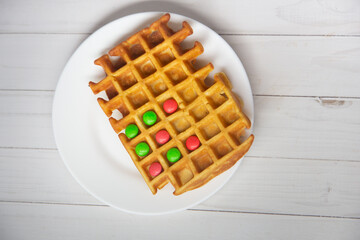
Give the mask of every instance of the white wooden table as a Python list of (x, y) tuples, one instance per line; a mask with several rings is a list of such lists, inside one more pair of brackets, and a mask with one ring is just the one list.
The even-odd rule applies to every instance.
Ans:
[[(269, 1), (249, 0), (221, 2), (208, 0), (151, 2), (105, 0), (51, 1), (1, 0), (0, 5), (0, 190), (0, 239), (156, 239), (231, 239), (360, 239), (360, 0), (275, 0)], [(96, 200), (80, 187), (67, 170), (59, 156), (53, 137), (51, 121), (52, 100), (59, 75), (71, 54), (87, 36), (107, 22), (132, 13), (151, 10), (175, 12), (199, 20), (221, 34), (237, 52), (249, 75), (255, 99), (255, 143), (240, 167), (228, 184), (211, 198), (190, 210), (171, 215), (148, 217), (126, 214), (106, 206)]]

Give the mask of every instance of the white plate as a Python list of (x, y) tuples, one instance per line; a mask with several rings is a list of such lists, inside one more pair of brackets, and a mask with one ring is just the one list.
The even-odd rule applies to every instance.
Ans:
[[(104, 77), (102, 68), (94, 65), (94, 60), (107, 52), (118, 43), (137, 31), (147, 26), (164, 14), (159, 12), (147, 12), (127, 16), (114, 21), (102, 27), (85, 40), (70, 58), (60, 78), (56, 91), (53, 106), (53, 125), (56, 142), (60, 153), (65, 164), (74, 177), (88, 192), (101, 201), (115, 208), (132, 213), (152, 215), (170, 213), (190, 208), (211, 196), (225, 184), (236, 170), (240, 162), (202, 187), (178, 196), (173, 195), (174, 189), (170, 183), (154, 196), (148, 188), (117, 136), (110, 125), (107, 118), (98, 105), (96, 99), (88, 85), (89, 80), (97, 82)], [(188, 21), (195, 33), (184, 41), (192, 44), (196, 39), (202, 43), (205, 51), (197, 60), (201, 63), (212, 62), (215, 68), (212, 75), (216, 72), (225, 71), (233, 85), (234, 90), (245, 102), (244, 111), (253, 123), (254, 116), (253, 99), (251, 89), (246, 73), (241, 62), (230, 46), (216, 33), (206, 26), (192, 19), (176, 14), (171, 14), (170, 26), (179, 29), (183, 21)]]

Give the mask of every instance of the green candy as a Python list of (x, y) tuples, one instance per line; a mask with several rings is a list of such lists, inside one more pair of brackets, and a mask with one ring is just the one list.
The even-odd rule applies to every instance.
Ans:
[(130, 124), (126, 127), (125, 131), (125, 135), (129, 138), (133, 138), (137, 136), (139, 131), (138, 127), (134, 124)]
[(155, 112), (153, 111), (148, 111), (144, 113), (143, 118), (144, 123), (149, 126), (153, 125), (156, 121), (157, 120), (157, 116)]
[(138, 144), (137, 145), (135, 149), (136, 154), (141, 157), (145, 156), (149, 153), (150, 149), (148, 144), (144, 142), (142, 142)]
[(169, 162), (174, 163), (178, 161), (181, 157), (181, 155), (180, 151), (176, 148), (171, 148), (167, 153), (167, 155), (166, 155)]

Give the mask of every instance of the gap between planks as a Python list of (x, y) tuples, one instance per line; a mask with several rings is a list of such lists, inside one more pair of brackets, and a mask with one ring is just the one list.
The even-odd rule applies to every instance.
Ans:
[[(360, 217), (345, 217), (341, 216), (321, 215), (301, 214), (283, 213), (261, 212), (242, 211), (226, 210), (221, 210), (201, 209), (191, 208), (184, 211), (205, 212), (221, 213), (238, 214), (242, 214), (265, 215), (283, 216), (298, 217), (304, 217), (319, 218), (342, 219), (356, 220), (360, 220)], [(23, 204), (46, 205), (53, 205), (68, 206), (91, 207), (105, 207), (110, 208), (110, 206), (102, 204), (90, 204), (72, 203), (50, 202), (52, 203), (46, 202), (23, 201), (8, 201), (0, 200), (0, 205), (1, 203), (16, 204)]]
[[(323, 99), (321, 98), (330, 99), (335, 99), (339, 100), (343, 99), (348, 100), (356, 100), (360, 99), (360, 97), (354, 96), (326, 96), (318, 95), (320, 96), (306, 95), (283, 95), (263, 94), (253, 94), (254, 97), (263, 97), (290, 98), (313, 98), (317, 99), (318, 98)], [(56, 90), (52, 90), (32, 89), (0, 89), (0, 92), (45, 92), (54, 93), (55, 91)]]
[[(353, 162), (357, 163), (360, 162), (356, 160), (340, 159), (335, 159), (315, 158), (305, 158), (285, 157), (281, 157), (263, 156), (249, 155), (245, 155), (245, 157), (253, 158), (257, 158), (276, 159), (280, 159), (297, 160), (314, 161), (312, 160), (321, 161), (340, 162), (338, 161), (345, 162)], [(19, 150), (37, 150), (54, 151), (58, 152), (58, 149), (56, 148), (42, 148), (22, 147), (10, 147), (0, 146), (0, 149)], [(0, 201), (1, 203), (1, 199)]]
[[(320, 37), (340, 37), (338, 38), (347, 37), (360, 37), (360, 35), (358, 34), (293, 34), (263, 33), (253, 33), (255, 34), (249, 33), (226, 33), (216, 32), (221, 36), (258, 36), (263, 37), (261, 36), (268, 37)], [(90, 35), (94, 33), (95, 31), (93, 32), (0, 32), (0, 35)]]

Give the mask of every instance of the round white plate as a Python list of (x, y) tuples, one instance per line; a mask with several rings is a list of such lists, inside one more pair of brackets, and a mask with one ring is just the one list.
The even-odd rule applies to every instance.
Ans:
[[(236, 170), (240, 162), (202, 187), (178, 196), (173, 195), (174, 189), (170, 183), (155, 195), (152, 194), (110, 125), (106, 116), (99, 106), (94, 95), (88, 85), (89, 81), (99, 82), (105, 75), (102, 68), (93, 64), (94, 60), (103, 55), (116, 45), (134, 33), (147, 26), (165, 13), (158, 12), (146, 12), (127, 16), (114, 21), (102, 27), (85, 40), (74, 53), (66, 65), (58, 83), (53, 104), (53, 126), (57, 147), (65, 164), (74, 177), (88, 192), (101, 201), (115, 208), (132, 213), (152, 215), (170, 213), (189, 208), (205, 200), (221, 188), (229, 179)], [(192, 19), (172, 13), (169, 26), (179, 29), (183, 21), (187, 21), (192, 27), (194, 33), (184, 41), (192, 44), (196, 40), (202, 43), (205, 51), (197, 60), (201, 63), (212, 62), (215, 68), (212, 75), (217, 72), (224, 71), (228, 76), (233, 85), (233, 90), (242, 98), (245, 105), (243, 109), (252, 122), (254, 116), (252, 92), (246, 73), (241, 62), (230, 46), (216, 33), (206, 26)]]

